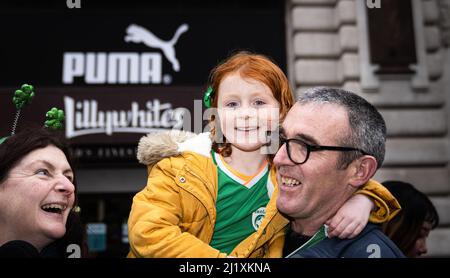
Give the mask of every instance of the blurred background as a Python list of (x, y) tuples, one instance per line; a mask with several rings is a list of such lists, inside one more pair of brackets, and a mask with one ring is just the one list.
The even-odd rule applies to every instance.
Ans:
[(78, 187), (82, 221), (86, 226), (91, 257), (124, 257), (128, 251), (127, 222), (133, 195), (146, 185), (146, 168), (135, 159), (137, 142), (145, 133), (190, 125), (190, 130), (200, 132), (204, 126), (193, 118), (202, 114), (201, 97), (207, 85), (209, 71), (220, 61), (237, 50), (248, 50), (264, 54), (272, 58), (287, 74), (296, 94), (300, 94), (308, 88), (322, 85), (345, 88), (359, 94), (378, 107), (387, 122), (388, 138), (385, 163), (375, 178), (380, 181), (396, 179), (410, 182), (429, 196), (438, 210), (441, 220), (440, 226), (429, 235), (428, 248), (430, 257), (450, 257), (450, 109), (450, 0), (224, 0), (202, 1), (196, 0), (114, 1), (88, 0), (16, 1), (0, 1), (0, 134), (9, 134), (15, 111), (11, 101), (14, 91), (24, 83), (34, 84), (36, 95), (32, 105), (23, 110), (18, 128), (25, 127), (27, 122), (43, 122), (47, 110), (54, 106), (64, 109), (66, 114), (65, 135), (71, 142), (78, 166)]

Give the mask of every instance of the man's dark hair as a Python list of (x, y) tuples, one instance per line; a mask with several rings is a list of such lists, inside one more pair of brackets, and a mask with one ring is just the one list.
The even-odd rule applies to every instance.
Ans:
[[(374, 106), (363, 98), (351, 92), (341, 89), (322, 87), (316, 87), (308, 90), (297, 98), (297, 102), (303, 104), (335, 104), (344, 108), (347, 113), (351, 130), (349, 134), (345, 134), (339, 139), (341, 146), (353, 147), (361, 149), (375, 157), (377, 164), (377, 168), (381, 167), (384, 160), (385, 152), (386, 130), (386, 125), (384, 119)], [(338, 163), (338, 168), (346, 168), (354, 160), (363, 154), (357, 151), (351, 151), (349, 152), (342, 152), (340, 159)]]

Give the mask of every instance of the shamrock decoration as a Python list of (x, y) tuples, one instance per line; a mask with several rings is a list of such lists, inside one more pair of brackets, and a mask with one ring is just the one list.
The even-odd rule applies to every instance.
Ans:
[(15, 134), (16, 127), (20, 116), (21, 110), (26, 105), (30, 104), (35, 94), (33, 85), (23, 84), (20, 89), (15, 91), (13, 98), (13, 102), (15, 105), (17, 110), (16, 113), (13, 123), (11, 135)]
[[(30, 104), (35, 94), (33, 85), (23, 84), (20, 89), (16, 90), (13, 97), (13, 102), (16, 107), (16, 112), (15, 117), (13, 122), (11, 135), (14, 135), (16, 130), (17, 124), (20, 117), (21, 111), (26, 105)], [(46, 120), (44, 126), (48, 128), (56, 130), (62, 128), (64, 119), (65, 119), (64, 111), (54, 107), (46, 113)], [(4, 137), (0, 137), (0, 144), (1, 144), (10, 137), (8, 136)]]
[(56, 108), (57, 107), (54, 107), (46, 113), (46, 116), (45, 127), (56, 130), (62, 128), (64, 119), (65, 119), (64, 111)]
[(13, 99), (13, 102), (18, 110), (22, 109), (24, 106), (30, 104), (35, 94), (34, 89), (32, 85), (24, 84), (23, 84), (20, 89), (15, 91)]
[(204, 95), (203, 100), (205, 107), (210, 108), (212, 105), (212, 101), (214, 94), (213, 88), (210, 85), (205, 92)]

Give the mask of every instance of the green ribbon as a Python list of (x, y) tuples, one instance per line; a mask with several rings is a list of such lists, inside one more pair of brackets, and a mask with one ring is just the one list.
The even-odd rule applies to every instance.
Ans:
[(210, 85), (205, 92), (204, 95), (203, 100), (205, 107), (210, 108), (212, 105), (212, 101), (214, 92), (212, 87)]

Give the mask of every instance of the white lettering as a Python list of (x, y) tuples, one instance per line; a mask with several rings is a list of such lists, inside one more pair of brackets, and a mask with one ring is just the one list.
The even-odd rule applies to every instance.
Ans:
[(101, 84), (105, 83), (106, 79), (106, 65), (107, 67), (106, 60), (107, 56), (106, 53), (98, 53), (97, 55), (94, 53), (87, 53), (86, 58), (87, 61), (86, 66), (86, 71), (85, 82), (89, 84)]
[(75, 53), (67, 52), (69, 53), (64, 53), (63, 64), (63, 83), (66, 84), (72, 84), (74, 81), (74, 77), (81, 76), (84, 72), (84, 55), (81, 53)]
[(116, 110), (102, 111), (98, 110), (98, 102), (95, 100), (84, 100), (75, 102), (73, 98), (65, 96), (64, 100), (66, 115), (66, 138), (72, 138), (89, 134), (103, 134), (112, 135), (115, 133), (147, 133), (153, 131), (159, 131), (171, 129), (181, 129), (184, 125), (184, 121), (191, 118), (186, 115), (190, 112), (185, 108), (180, 108), (172, 109), (171, 103), (161, 103), (157, 98), (152, 101), (147, 101), (145, 106), (147, 110), (140, 109), (138, 102), (131, 102), (131, 110)]
[(101, 52), (97, 53), (90, 52), (86, 53), (76, 52), (65, 52), (63, 59), (63, 84), (73, 84), (76, 77), (84, 77), (85, 84), (160, 84), (162, 81), (162, 56), (158, 53), (129, 53), (131, 52), (120, 53), (116, 52), (110, 53)]
[(138, 54), (128, 53), (110, 53), (108, 61), (108, 83), (110, 84), (121, 83), (119, 84), (134, 83), (134, 84), (138, 83), (138, 74), (137, 76), (138, 68)]
[(140, 83), (146, 83), (157, 84), (161, 83), (162, 77), (162, 56), (158, 53), (143, 53), (141, 56), (141, 66)]
[(184, 273), (206, 273), (207, 276), (211, 275), (212, 269), (213, 269), (213, 265), (202, 264), (198, 264), (186, 262), (186, 265), (180, 265), (179, 272)]
[(67, 0), (66, 3), (67, 7), (71, 9), (76, 8), (81, 8), (81, 0)]

